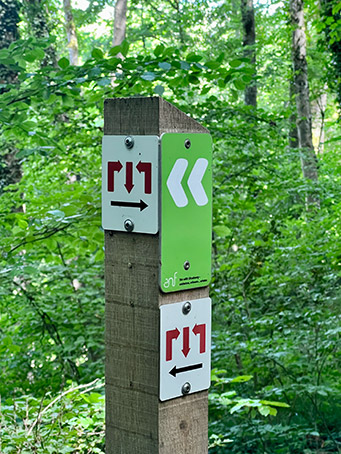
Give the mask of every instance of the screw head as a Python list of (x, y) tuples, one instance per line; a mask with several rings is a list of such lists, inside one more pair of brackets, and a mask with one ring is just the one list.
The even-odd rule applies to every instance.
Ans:
[(134, 223), (130, 219), (126, 219), (124, 222), (124, 227), (127, 232), (132, 232), (134, 228)]
[(185, 261), (183, 266), (186, 271), (189, 270), (190, 266), (190, 262), (189, 261)]
[(191, 386), (189, 382), (186, 382), (182, 387), (182, 389), (181, 390), (183, 395), (189, 394), (190, 390), (191, 390)]
[(186, 139), (184, 143), (186, 149), (189, 149), (191, 146), (191, 141), (188, 139)]
[(124, 140), (125, 146), (129, 149), (133, 148), (134, 144), (134, 140), (133, 137), (129, 136), (127, 136)]
[(185, 316), (186, 315), (191, 311), (191, 303), (189, 302), (185, 302), (182, 308), (182, 311)]

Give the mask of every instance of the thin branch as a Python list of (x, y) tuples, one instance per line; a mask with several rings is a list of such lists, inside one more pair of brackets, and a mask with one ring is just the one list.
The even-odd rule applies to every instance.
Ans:
[(39, 238), (29, 241), (27, 241), (25, 240), (20, 243), (14, 247), (9, 251), (9, 255), (10, 254), (20, 247), (26, 245), (24, 244), (28, 244), (43, 240), (48, 238), (52, 236), (56, 233), (64, 230), (72, 224), (67, 224), (60, 228), (54, 228), (48, 235), (39, 237)]
[(92, 389), (94, 388), (88, 388), (90, 387), (99, 381), (101, 379), (97, 379), (92, 382), (87, 384), (80, 385), (78, 386), (65, 391), (58, 396), (51, 402), (41, 411), (39, 413), (37, 418), (33, 423), (30, 428), (26, 436), (30, 436), (31, 433), (34, 428), (41, 420), (41, 418), (46, 411), (50, 408), (58, 401), (63, 397), (68, 394), (79, 389), (87, 388)]

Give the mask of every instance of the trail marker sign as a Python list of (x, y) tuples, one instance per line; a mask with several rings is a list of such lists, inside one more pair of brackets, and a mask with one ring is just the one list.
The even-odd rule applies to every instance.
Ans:
[(211, 135), (204, 133), (165, 133), (160, 136), (119, 136), (107, 135), (103, 136), (102, 157), (102, 223), (103, 229), (138, 233), (155, 234), (160, 230), (160, 289), (166, 293), (208, 286), (211, 276), (212, 199), (212, 148)]
[(104, 135), (102, 145), (102, 225), (104, 230), (133, 231), (139, 233), (145, 233), (154, 234), (158, 232), (158, 180), (159, 136), (120, 136)]
[(167, 400), (209, 388), (210, 384), (211, 334), (211, 301), (209, 297), (195, 300), (179, 302), (160, 306), (160, 400)]
[(161, 249), (160, 286), (163, 292), (171, 292), (206, 286), (209, 284), (211, 276), (212, 207), (212, 143), (210, 134), (200, 133), (172, 133), (166, 133), (161, 136), (161, 236), (160, 241)]

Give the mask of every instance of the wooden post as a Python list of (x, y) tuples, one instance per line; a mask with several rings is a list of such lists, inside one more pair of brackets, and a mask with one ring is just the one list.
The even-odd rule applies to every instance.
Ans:
[[(170, 303), (207, 297), (209, 288), (203, 288), (167, 294), (163, 294), (159, 289), (158, 279), (159, 269), (159, 236), (153, 235), (105, 231), (106, 328), (106, 454), (204, 454), (208, 452), (207, 430), (208, 426), (208, 392), (204, 391), (163, 402), (159, 402), (159, 306)], [(206, 129), (162, 98), (146, 98), (106, 99), (104, 109), (104, 135), (160, 135), (166, 132), (208, 133)]]

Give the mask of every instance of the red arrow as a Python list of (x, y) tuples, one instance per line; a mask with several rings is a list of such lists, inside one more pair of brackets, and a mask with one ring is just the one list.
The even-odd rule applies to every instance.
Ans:
[(140, 173), (144, 172), (145, 176), (144, 178), (145, 186), (145, 194), (151, 194), (151, 190), (152, 172), (152, 164), (148, 162), (143, 162), (139, 161), (139, 162), (136, 166), (136, 167), (139, 172)]
[(134, 186), (133, 181), (133, 163), (131, 162), (126, 162), (126, 179), (125, 186), (128, 192), (129, 193), (130, 193)]
[(201, 325), (196, 324), (192, 330), (195, 335), (199, 334), (200, 338), (200, 353), (205, 353), (206, 349), (206, 325), (204, 324), (199, 324)]
[(189, 343), (189, 327), (184, 327), (183, 330), (183, 347), (182, 352), (186, 358), (190, 350)]
[(166, 361), (168, 361), (172, 360), (172, 342), (175, 338), (176, 340), (180, 334), (180, 332), (176, 327), (174, 330), (170, 330), (166, 332)]
[(108, 162), (108, 179), (107, 177), (108, 183), (108, 192), (113, 192), (114, 190), (114, 173), (115, 171), (120, 172), (123, 166), (122, 165), (120, 161), (115, 161), (117, 162)]

